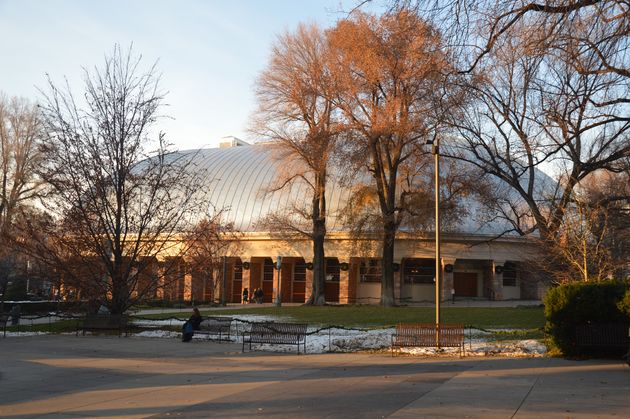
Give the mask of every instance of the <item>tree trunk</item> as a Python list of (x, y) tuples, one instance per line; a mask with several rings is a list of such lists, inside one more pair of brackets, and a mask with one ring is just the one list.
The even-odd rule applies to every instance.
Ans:
[(312, 293), (307, 302), (310, 305), (324, 305), (326, 301), (325, 300), (325, 260), (324, 243), (326, 231), (325, 220), (313, 220), (313, 264)]
[(324, 244), (326, 233), (326, 200), (325, 196), (326, 186), (326, 171), (323, 169), (315, 175), (316, 189), (312, 201), (312, 230), (313, 252), (313, 274), (312, 293), (307, 303), (311, 305), (325, 305), (325, 257)]
[(395, 224), (390, 222), (384, 225), (383, 253), (382, 256), (382, 270), (381, 293), (381, 305), (386, 307), (395, 306), (394, 289), (394, 271), (393, 267), (394, 261), (394, 248), (396, 229)]
[(109, 307), (111, 314), (123, 314), (128, 307), (129, 296), (128, 287), (122, 272), (118, 271), (119, 272), (115, 272), (112, 278), (112, 284), (111, 288), (112, 292), (112, 298), (110, 307)]

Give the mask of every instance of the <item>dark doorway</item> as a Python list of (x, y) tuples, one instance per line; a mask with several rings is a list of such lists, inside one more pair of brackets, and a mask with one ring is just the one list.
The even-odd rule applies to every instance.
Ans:
[(271, 303), (273, 300), (273, 279), (275, 266), (271, 258), (265, 258), (263, 269), (263, 274), (262, 289), (264, 294), (263, 298), (263, 302), (267, 303)]
[(325, 298), (326, 302), (339, 302), (339, 295), (340, 273), (339, 260), (336, 258), (326, 258), (325, 275)]
[(455, 295), (463, 297), (477, 297), (477, 280), (478, 274), (473, 272), (474, 273), (466, 272), (454, 272), (454, 281)]

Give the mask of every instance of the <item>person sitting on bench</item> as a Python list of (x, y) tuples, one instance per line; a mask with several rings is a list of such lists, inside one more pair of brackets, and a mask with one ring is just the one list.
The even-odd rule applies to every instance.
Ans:
[(193, 313), (189, 319), (185, 322), (182, 328), (182, 342), (189, 342), (192, 338), (194, 334), (194, 330), (199, 330), (201, 323), (203, 319), (200, 313), (198, 308), (193, 308)]

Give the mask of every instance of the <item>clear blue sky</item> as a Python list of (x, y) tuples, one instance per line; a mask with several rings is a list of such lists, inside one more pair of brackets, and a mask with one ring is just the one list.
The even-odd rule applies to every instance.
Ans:
[[(165, 113), (174, 118), (160, 122), (160, 127), (177, 149), (183, 149), (217, 145), (220, 137), (232, 135), (248, 140), (246, 130), (249, 118), (254, 109), (253, 86), (257, 75), (265, 66), (275, 35), (295, 28), (300, 21), (315, 22), (329, 27), (359, 2), (355, 0), (249, 0), (219, 1), (109, 0), (105, 1), (57, 0), (0, 0), (0, 91), (10, 96), (22, 96), (34, 101), (40, 97), (36, 87), (45, 88), (47, 72), (58, 84), (67, 76), (75, 95), (82, 90), (82, 67), (93, 67), (102, 63), (105, 54), (110, 54), (116, 42), (127, 48), (133, 41), (135, 51), (142, 54), (146, 67), (157, 60), (162, 77), (162, 89), (168, 91)], [(373, 10), (380, 10), (382, 2), (377, 0), (369, 5)]]

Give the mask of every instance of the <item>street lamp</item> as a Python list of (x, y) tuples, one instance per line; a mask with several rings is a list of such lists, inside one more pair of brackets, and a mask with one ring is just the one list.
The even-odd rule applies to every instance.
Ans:
[(282, 267), (282, 257), (278, 255), (277, 259), (276, 266), (278, 278), (277, 282), (275, 307), (281, 307), (282, 303), (281, 293), (282, 285), (282, 271), (281, 273)]
[(439, 332), (440, 324), (441, 277), (441, 264), (440, 217), (440, 213), (439, 209), (440, 205), (440, 180), (439, 137), (435, 137), (435, 140), (428, 140), (427, 144), (432, 146), (432, 154), (434, 155), (435, 173), (435, 313), (436, 335), (436, 344), (439, 349), (440, 346)]

